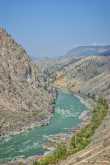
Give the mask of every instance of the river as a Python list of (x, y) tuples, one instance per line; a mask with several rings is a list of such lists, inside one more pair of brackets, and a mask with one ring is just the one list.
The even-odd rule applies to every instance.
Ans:
[(0, 139), (0, 162), (6, 162), (4, 161), (14, 160), (18, 158), (26, 158), (30, 156), (41, 154), (43, 154), (47, 151), (43, 149), (43, 145), (47, 143), (50, 136), (53, 136), (60, 133), (67, 133), (69, 129), (78, 127), (81, 122), (79, 117), (82, 112), (87, 111), (87, 107), (82, 103), (81, 103), (79, 99), (74, 96), (70, 93), (59, 90), (58, 92), (58, 96), (56, 100), (55, 107), (55, 112), (49, 124), (49, 125), (41, 127), (38, 128), (38, 127), (32, 129), (27, 132), (26, 132), (19, 134)]

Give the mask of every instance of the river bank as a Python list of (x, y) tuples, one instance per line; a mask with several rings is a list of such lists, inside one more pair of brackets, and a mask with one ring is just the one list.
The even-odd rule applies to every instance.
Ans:
[(48, 110), (48, 115), (44, 118), (46, 119), (42, 119), (39, 121), (32, 121), (29, 125), (27, 122), (27, 125), (25, 125), (19, 128), (19, 127), (15, 129), (17, 130), (13, 131), (10, 131), (6, 133), (1, 133), (0, 135), (0, 139), (3, 138), (8, 138), (10, 136), (14, 136), (18, 134), (20, 134), (24, 132), (27, 132), (36, 127), (37, 128), (48, 125), (49, 124), (51, 119), (52, 119), (55, 109), (54, 110), (55, 101), (57, 97), (57, 91), (56, 89), (51, 87), (48, 91), (50, 100), (50, 104)]
[(52, 113), (49, 117), (48, 115), (48, 118), (45, 120), (39, 122), (35, 122), (30, 125), (31, 126), (26, 126), (21, 129), (17, 131), (13, 131), (5, 135), (1, 135), (0, 138), (0, 139), (4, 138), (8, 138), (10, 136), (14, 136), (20, 134), (24, 132), (27, 132), (31, 130), (29, 129), (32, 129), (36, 127), (36, 128), (44, 126), (49, 124), (50, 121), (53, 115)]

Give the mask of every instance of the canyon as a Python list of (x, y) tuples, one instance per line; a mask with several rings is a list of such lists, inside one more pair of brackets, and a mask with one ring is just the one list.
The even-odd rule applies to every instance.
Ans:
[[(46, 59), (33, 61), (29, 56), (25, 50), (2, 28), (0, 28), (0, 133), (1, 137), (11, 134), (15, 134), (23, 132), (27, 129), (43, 125), (48, 125), (54, 113), (54, 108), (56, 97), (56, 89), (65, 89), (72, 93), (73, 95), (77, 95), (83, 98), (85, 101), (90, 100), (95, 103), (99, 97), (103, 97), (107, 100), (108, 106), (110, 103), (110, 46), (82, 46), (72, 50), (64, 56), (57, 59)], [(110, 163), (110, 133), (110, 113), (109, 109), (107, 115), (104, 119), (100, 126), (96, 130), (94, 134), (91, 138), (91, 143), (83, 150), (73, 155), (69, 156), (66, 160), (58, 162), (58, 165), (84, 165), (90, 165), (92, 164), (97, 165), (101, 165), (101, 163), (109, 165)], [(14, 162), (14, 164), (19, 164), (19, 162)], [(95, 107), (92, 103), (93, 108)]]

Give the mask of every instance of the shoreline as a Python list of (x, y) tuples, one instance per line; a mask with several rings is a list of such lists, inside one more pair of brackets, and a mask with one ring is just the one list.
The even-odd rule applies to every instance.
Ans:
[(54, 107), (55, 101), (57, 98), (57, 90), (56, 89), (52, 91), (52, 102), (50, 102), (50, 105), (52, 110), (50, 112), (49, 108), (48, 111), (49, 113), (47, 118), (43, 120), (39, 121), (33, 122), (28, 126), (25, 126), (21, 128), (19, 129), (21, 130), (11, 131), (8, 133), (4, 135), (0, 135), (0, 139), (5, 138), (9, 138), (7, 137), (13, 136), (24, 133), (25, 132), (31, 131), (29, 130), (35, 128), (39, 127), (37, 128), (48, 125), (50, 122), (50, 121), (52, 118), (54, 114), (55, 108)]
[(39, 122), (35, 122), (30, 125), (31, 126), (24, 127), (19, 131), (14, 131), (7, 133), (9, 134), (2, 135), (1, 134), (0, 139), (10, 137), (8, 136), (13, 136), (24, 133), (25, 132), (31, 131), (29, 130), (31, 129), (44, 126), (48, 125), (50, 121), (53, 116), (53, 114), (52, 114), (45, 120), (43, 120)]
[[(85, 105), (89, 110), (93, 107), (93, 103), (94, 103), (92, 99), (89, 98), (78, 94), (74, 94), (75, 97), (79, 99), (81, 103)], [(91, 102), (90, 103), (90, 101), (91, 101)]]

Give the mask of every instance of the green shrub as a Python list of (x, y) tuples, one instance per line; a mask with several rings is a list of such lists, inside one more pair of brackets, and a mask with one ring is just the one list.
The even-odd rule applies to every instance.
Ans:
[(92, 116), (90, 123), (84, 128), (80, 129), (82, 130), (72, 137), (70, 142), (69, 147), (62, 143), (63, 144), (58, 145), (55, 151), (51, 154), (45, 157), (41, 160), (37, 162), (34, 162), (33, 165), (45, 165), (54, 164), (58, 162), (60, 160), (65, 159), (68, 155), (73, 154), (83, 149), (90, 143), (91, 139), (91, 137), (94, 133), (96, 129), (99, 126), (106, 115), (108, 110), (108, 106), (107, 101), (103, 98), (99, 98), (97, 102), (96, 107), (93, 109)]

